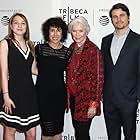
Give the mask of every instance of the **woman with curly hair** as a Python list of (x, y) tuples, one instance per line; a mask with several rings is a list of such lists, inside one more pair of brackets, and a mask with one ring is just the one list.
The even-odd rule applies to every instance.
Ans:
[(54, 18), (50, 18), (44, 22), (42, 26), (42, 30), (45, 42), (44, 44), (40, 44), (36, 46), (36, 55), (38, 70), (38, 75), (36, 85), (37, 91), (38, 93), (39, 109), (41, 120), (42, 140), (61, 140), (62, 138), (61, 133), (63, 132), (64, 120), (64, 115), (67, 102), (67, 95), (66, 86), (64, 80), (64, 72), (66, 69), (67, 63), (70, 53), (68, 48), (63, 45), (63, 42), (66, 40), (67, 36), (67, 26), (65, 22), (59, 17), (52, 17)]

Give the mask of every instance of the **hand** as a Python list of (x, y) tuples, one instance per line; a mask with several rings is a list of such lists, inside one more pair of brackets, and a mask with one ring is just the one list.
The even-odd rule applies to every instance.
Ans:
[(8, 115), (8, 113), (12, 114), (12, 108), (15, 108), (15, 104), (14, 103), (10, 98), (8, 94), (4, 94), (3, 98), (4, 96), (4, 102), (3, 106), (4, 110)]
[(94, 107), (89, 107), (88, 112), (87, 116), (88, 114), (88, 118), (93, 118), (96, 114), (97, 109)]

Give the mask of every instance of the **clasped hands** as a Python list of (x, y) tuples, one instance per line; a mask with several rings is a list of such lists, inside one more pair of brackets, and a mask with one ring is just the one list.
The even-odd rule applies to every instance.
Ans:
[(96, 107), (89, 107), (87, 115), (88, 115), (88, 118), (93, 118), (96, 114), (97, 110)]

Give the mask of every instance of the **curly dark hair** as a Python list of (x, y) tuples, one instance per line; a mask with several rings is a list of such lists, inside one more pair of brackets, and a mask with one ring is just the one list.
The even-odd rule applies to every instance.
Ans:
[(61, 17), (54, 17), (47, 19), (42, 25), (42, 31), (44, 39), (46, 42), (49, 41), (49, 31), (50, 27), (52, 27), (61, 28), (62, 30), (62, 37), (60, 41), (63, 42), (65, 42), (66, 38), (67, 40), (68, 27), (66, 23), (65, 23)]
[(121, 9), (126, 12), (126, 13), (129, 18), (130, 14), (128, 7), (124, 4), (122, 3), (118, 3), (114, 5), (113, 5), (109, 12), (109, 15), (112, 19), (112, 11), (116, 9)]

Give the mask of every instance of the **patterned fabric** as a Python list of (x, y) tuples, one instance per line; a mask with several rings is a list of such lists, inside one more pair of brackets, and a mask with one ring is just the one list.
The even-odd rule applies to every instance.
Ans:
[(70, 48), (72, 52), (72, 53), (67, 69), (67, 79), (66, 77), (67, 84), (68, 96), (73, 95), (75, 98), (75, 109), (74, 118), (79, 121), (86, 121), (88, 120), (87, 115), (88, 108), (91, 106), (93, 106), (97, 108), (97, 114), (95, 115), (100, 115), (100, 101), (102, 97), (102, 90), (104, 78), (103, 73), (103, 62), (100, 50), (98, 49), (94, 43), (93, 43), (87, 38), (82, 50), (79, 54), (75, 50), (76, 44), (75, 42), (71, 44)]

